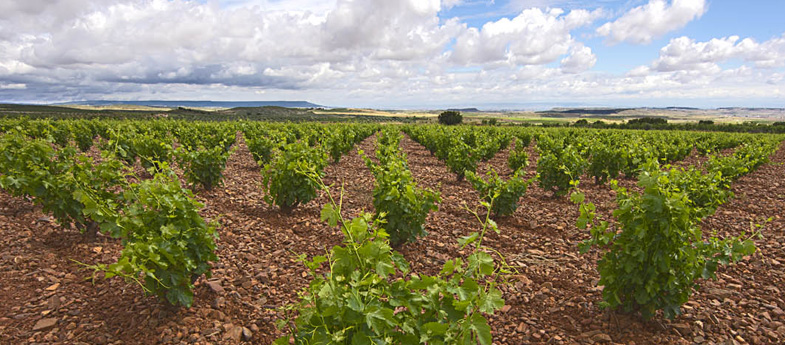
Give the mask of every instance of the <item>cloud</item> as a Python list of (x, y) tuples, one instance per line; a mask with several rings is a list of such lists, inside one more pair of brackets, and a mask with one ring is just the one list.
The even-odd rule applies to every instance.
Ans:
[(277, 0), (233, 1), (227, 3), (154, 0), (92, 2), (85, 0), (61, 0), (54, 3), (32, 0), (3, 3), (4, 9), (17, 15), (2, 17), (2, 34), (9, 39), (0, 40), (0, 75), (13, 77), (21, 83), (39, 83), (41, 87), (67, 82), (75, 89), (93, 90), (84, 83), (167, 84), (221, 85), (289, 89), (351, 86), (370, 80), (372, 85), (406, 81), (417, 70), (443, 75), (452, 66), (479, 63), (484, 68), (549, 64), (563, 58), (563, 69), (571, 73), (591, 67), (596, 60), (588, 47), (584, 47), (571, 36), (571, 30), (592, 23), (600, 11), (574, 10), (567, 14), (558, 9), (522, 11), (517, 17), (487, 23), (481, 30), (471, 29), (456, 19), (439, 18), (442, 8), (459, 5), (461, 1), (417, 0), (336, 0), (328, 11), (324, 11), (321, 3), (310, 0), (297, 0), (298, 10)]
[(465, 0), (442, 0), (441, 3), (444, 8), (449, 9), (453, 7), (461, 5), (464, 1)]
[(617, 84), (619, 90), (639, 97), (704, 100), (713, 100), (722, 104), (733, 105), (732, 103), (751, 99), (780, 99), (780, 104), (785, 94), (785, 84), (781, 67), (785, 66), (785, 34), (761, 43), (751, 38), (741, 39), (737, 36), (717, 38), (702, 42), (686, 37), (674, 38), (660, 50), (660, 56), (648, 66), (639, 66), (631, 70), (622, 78), (608, 79), (607, 85)]
[(409, 60), (439, 54), (459, 27), (455, 21), (449, 21), (443, 26), (439, 24), (438, 12), (441, 8), (439, 0), (414, 0), (400, 1), (378, 0), (355, 1), (346, 0), (339, 1), (336, 8), (329, 14), (321, 32), (325, 35), (318, 41), (325, 50), (363, 52), (380, 59)]
[[(0, 39), (7, 39), (14, 36), (20, 32), (41, 31), (49, 31), (59, 29), (74, 18), (99, 8), (89, 0), (5, 0), (0, 3)], [(101, 6), (110, 5), (118, 1), (112, 0), (102, 1)]]
[(581, 44), (575, 44), (571, 49), (571, 54), (565, 58), (561, 60), (561, 70), (566, 73), (579, 73), (587, 70), (593, 67), (597, 61), (597, 57), (593, 54), (591, 49)]
[[(51, 5), (44, 1), (15, 1), (1, 5), (4, 9), (21, 16), (0, 17), (0, 39), (0, 75), (26, 75), (29, 80), (39, 76), (74, 78), (129, 83), (182, 83), (239, 85), (294, 88), (320, 85), (319, 80), (329, 81), (336, 75), (332, 69), (347, 69), (346, 64), (389, 61), (426, 61), (441, 54), (445, 46), (462, 29), (455, 19), (441, 22), (437, 15), (442, 6), (438, 0), (370, 1), (339, 0), (331, 10), (324, 13), (263, 8), (268, 2), (232, 3), (223, 8), (212, 2), (151, 0), (97, 3), (73, 0), (63, 0)], [(263, 72), (273, 70), (289, 71), (280, 77), (272, 78)]]
[(526, 65), (538, 65), (551, 63), (567, 53), (576, 42), (571, 34), (572, 30), (590, 23), (599, 15), (600, 11), (573, 10), (567, 16), (562, 9), (552, 9), (544, 11), (538, 8), (532, 8), (523, 11), (513, 19), (504, 18), (484, 24), (481, 29), (469, 28), (457, 37), (454, 48), (450, 56), (452, 62), (465, 65), (496, 63), (501, 63), (513, 66)]
[(705, 42), (698, 42), (686, 36), (672, 39), (666, 46), (661, 49), (659, 58), (652, 63), (651, 69), (660, 72), (683, 71), (717, 71), (719, 68), (718, 64), (735, 59), (746, 62), (751, 62), (757, 68), (771, 68), (785, 66), (785, 35), (761, 43), (757, 43), (754, 39), (746, 38), (742, 40), (737, 36), (715, 38)]
[(608, 43), (613, 44), (624, 42), (639, 44), (648, 44), (653, 40), (673, 31), (683, 27), (693, 20), (701, 17), (706, 11), (708, 6), (704, 0), (672, 0), (669, 6), (666, 0), (651, 0), (645, 5), (636, 7), (612, 22), (608, 22), (596, 29), (596, 33), (607, 38)]

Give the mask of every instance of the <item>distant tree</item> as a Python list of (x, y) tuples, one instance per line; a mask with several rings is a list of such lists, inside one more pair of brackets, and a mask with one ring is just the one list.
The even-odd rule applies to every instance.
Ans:
[(698, 124), (701, 125), (714, 125), (714, 121), (710, 120), (700, 120)]
[(481, 120), (481, 124), (484, 125), (496, 126), (498, 124), (498, 120), (494, 118), (490, 118), (492, 119), (485, 119)]
[(644, 117), (642, 118), (632, 119), (628, 121), (628, 124), (633, 125), (641, 124), (662, 125), (667, 124), (667, 120), (663, 118), (653, 117)]
[(607, 125), (604, 121), (600, 120), (598, 120), (591, 124), (591, 127), (596, 128), (606, 128), (607, 126)]
[(771, 125), (776, 126), (785, 126), (785, 122), (775, 122)]
[(578, 119), (574, 124), (574, 126), (579, 126), (581, 127), (590, 125), (587, 119)]
[(440, 124), (451, 125), (460, 124), (462, 121), (462, 115), (457, 111), (444, 111), (438, 116), (438, 120)]

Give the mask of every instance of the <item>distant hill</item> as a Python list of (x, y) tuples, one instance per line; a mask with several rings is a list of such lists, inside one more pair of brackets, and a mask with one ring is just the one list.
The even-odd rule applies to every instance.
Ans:
[(48, 113), (75, 113), (81, 110), (66, 107), (56, 106), (41, 105), (31, 104), (22, 104), (2, 103), (0, 106), (0, 113), (23, 113), (27, 112)]
[(84, 105), (102, 107), (116, 105), (131, 105), (152, 107), (171, 108), (183, 107), (190, 108), (229, 108), (252, 107), (261, 107), (270, 106), (290, 108), (322, 108), (323, 106), (305, 101), (172, 101), (152, 100), (130, 101), (87, 100), (89, 101), (80, 101), (54, 104), (57, 105)]
[(474, 112), (479, 112), (481, 111), (477, 108), (450, 108), (452, 109), (448, 109), (448, 111), (455, 111), (467, 113)]
[[(402, 118), (387, 114), (348, 114), (332, 113), (321, 110), (319, 114), (315, 114), (313, 109), (281, 107), (275, 106), (251, 107), (241, 107), (226, 109), (209, 109), (194, 107), (155, 108), (147, 106), (135, 105), (84, 106), (78, 105), (60, 106), (20, 104), (6, 104), (0, 103), (0, 119), (7, 117), (14, 118), (22, 116), (33, 119), (47, 118), (62, 119), (152, 119), (165, 118), (175, 120), (204, 121), (232, 121), (237, 120), (299, 122), (307, 121), (328, 122), (400, 122)], [(144, 108), (143, 110), (125, 108)]]
[(548, 111), (540, 111), (536, 113), (551, 114), (562, 114), (579, 115), (583, 114), (588, 115), (611, 115), (620, 113), (629, 110), (635, 110), (632, 108), (571, 108), (567, 109), (559, 108), (555, 108)]

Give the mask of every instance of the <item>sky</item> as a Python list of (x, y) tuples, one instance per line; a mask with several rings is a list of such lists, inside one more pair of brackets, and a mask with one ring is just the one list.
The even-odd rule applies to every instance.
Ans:
[(785, 107), (785, 1), (779, 0), (491, 0), (12, 0), (0, 1), (0, 102), (47, 103), (89, 100), (184, 100), (255, 101), (304, 100), (323, 105), (379, 108), (522, 107), (540, 104), (599, 106)]

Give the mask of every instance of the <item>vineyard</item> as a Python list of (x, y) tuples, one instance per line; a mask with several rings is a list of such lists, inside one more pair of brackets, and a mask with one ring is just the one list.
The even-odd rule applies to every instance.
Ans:
[(178, 120), (10, 119), (0, 119), (0, 273), (0, 343), (168, 344), (249, 343), (270, 344), (434, 344), (615, 343), (630, 344), (749, 343), (785, 343), (785, 301), (780, 290), (785, 286), (785, 139), (784, 135), (679, 131), (523, 127), (182, 121)]

